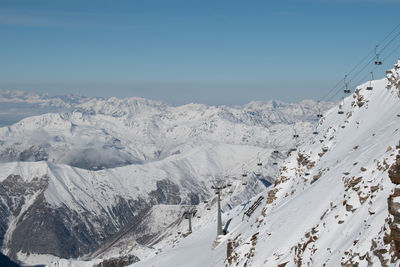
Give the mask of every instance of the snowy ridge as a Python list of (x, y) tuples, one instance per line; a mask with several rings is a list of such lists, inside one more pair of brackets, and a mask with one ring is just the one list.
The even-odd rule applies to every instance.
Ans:
[[(26, 118), (11, 126), (0, 128), (0, 161), (6, 162), (19, 161), (39, 161), (43, 160), (94, 170), (148, 162), (162, 159), (204, 143), (225, 141), (223, 143), (269, 147), (278, 146), (287, 147), (293, 145), (292, 135), (295, 130), (300, 136), (312, 131), (318, 107), (316, 103), (311, 101), (304, 101), (298, 104), (289, 104), (273, 101), (265, 103), (251, 103), (243, 107), (220, 107), (192, 104), (176, 107), (171, 107), (159, 102), (138, 98), (117, 99), (111, 98), (107, 100), (93, 99), (76, 107), (75, 111), (64, 113), (52, 113)], [(325, 108), (331, 105), (326, 103)]]
[[(0, 170), (0, 184), (5, 188), (0, 194), (0, 198), (4, 208), (0, 210), (4, 232), (0, 231), (1, 248), (12, 257), (34, 265), (37, 259), (53, 259), (55, 256), (39, 256), (50, 254), (68, 258), (89, 255), (99, 248), (107, 255), (114, 249), (110, 245), (118, 241), (127, 229), (131, 229), (133, 240), (138, 239), (141, 243), (160, 242), (153, 237), (161, 230), (155, 219), (149, 224), (140, 223), (142, 219), (151, 217), (152, 206), (161, 204), (176, 205), (187, 202), (196, 204), (212, 196), (211, 183), (214, 178), (226, 174), (239, 176), (246, 170), (254, 180), (253, 187), (243, 186), (236, 189), (229, 206), (235, 205), (260, 192), (265, 181), (272, 181), (273, 173), (277, 171), (270, 158), (273, 147), (289, 147), (293, 142), (291, 136), (294, 131), (304, 135), (315, 127), (314, 115), (318, 108), (315, 102), (310, 101), (297, 104), (289, 104), (273, 101), (266, 103), (254, 102), (244, 107), (218, 107), (196, 104), (172, 107), (159, 102), (138, 98), (123, 99), (111, 98), (107, 100), (93, 99), (75, 105), (71, 112), (51, 113), (26, 118), (10, 126), (0, 128)], [(67, 234), (59, 237), (49, 236), (50, 240), (40, 245), (32, 246), (35, 235), (42, 236), (64, 226)], [(250, 166), (257, 160), (268, 162), (260, 171), (264, 177), (262, 181), (254, 178), (254, 169)], [(39, 223), (37, 230), (31, 235), (32, 241), (24, 241), (24, 232), (29, 230), (29, 224)], [(25, 195), (18, 200), (14, 196)]]
[[(397, 218), (389, 214), (388, 197), (400, 186), (393, 183), (389, 177), (388, 169), (396, 163), (396, 156), (400, 154), (400, 107), (399, 88), (389, 81), (390, 77), (372, 82), (373, 90), (367, 90), (369, 83), (358, 86), (354, 94), (346, 98), (342, 104), (344, 114), (338, 114), (338, 107), (334, 107), (325, 114), (318, 127), (319, 134), (305, 139), (300, 146), (281, 166), (281, 172), (273, 187), (261, 193), (266, 199), (261, 206), (257, 208), (251, 217), (241, 221), (245, 209), (239, 206), (228, 212), (224, 212), (223, 221), (233, 218), (228, 235), (215, 239), (215, 219), (210, 219), (208, 224), (204, 224), (187, 237), (179, 239), (178, 243), (164, 248), (158, 255), (151, 256), (131, 266), (187, 266), (189, 261), (191, 266), (279, 266), (301, 266), (305, 265), (322, 266), (358, 265), (363, 266), (398, 266), (399, 262), (395, 237), (390, 233), (396, 224), (390, 223)], [(227, 257), (227, 242), (231, 242), (231, 251)], [(391, 71), (399, 75), (399, 67)], [(259, 196), (255, 196), (249, 202), (253, 203)], [(394, 203), (400, 203), (395, 197)]]
[[(18, 259), (28, 264), (36, 264), (39, 259), (53, 260), (55, 256), (63, 258), (92, 257), (99, 254), (103, 257), (115, 256), (114, 251), (130, 251), (129, 256), (143, 258), (148, 256), (153, 250), (126, 249), (126, 244), (157, 245), (158, 250), (176, 239), (175, 234), (186, 227), (179, 212), (174, 213), (175, 207), (185, 203), (198, 204), (213, 197), (211, 186), (216, 177), (235, 176), (229, 199), (222, 204), (225, 211), (262, 191), (265, 183), (273, 181), (277, 169), (273, 162), (282, 160), (287, 155), (270, 156), (274, 148), (286, 149), (294, 145), (293, 134), (305, 135), (315, 128), (315, 115), (320, 107), (313, 101), (289, 104), (275, 101), (265, 102), (253, 102), (243, 106), (230, 107), (224, 106), (219, 107), (196, 104), (172, 107), (160, 102), (139, 98), (111, 99), (95, 99), (74, 103), (71, 111), (45, 114), (26, 118), (12, 125), (0, 129), (0, 185), (4, 189), (0, 193), (0, 241), (3, 250), (14, 259)], [(215, 198), (210, 205), (199, 204), (199, 214), (204, 222), (211, 220), (215, 205)], [(165, 205), (163, 212), (175, 215), (165, 230), (165, 223), (156, 216), (159, 205)], [(247, 172), (249, 177), (248, 185), (243, 185), (239, 178), (243, 172)], [(264, 161), (264, 166), (255, 168), (256, 161)], [(59, 228), (65, 229), (61, 235), (56, 234)], [(35, 231), (29, 230), (32, 224), (36, 225)], [(40, 244), (35, 240), (44, 235)], [(30, 233), (27, 241), (26, 232)], [(332, 104), (326, 103), (325, 108)], [(256, 171), (260, 176), (257, 180)]]

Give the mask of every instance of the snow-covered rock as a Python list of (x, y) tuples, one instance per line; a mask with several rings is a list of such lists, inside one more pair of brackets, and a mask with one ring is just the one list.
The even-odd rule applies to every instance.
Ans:
[(243, 214), (249, 206), (238, 206), (232, 210), (224, 213), (223, 220), (232, 219), (228, 235), (216, 237), (216, 219), (211, 217), (208, 223), (204, 222), (190, 235), (184, 238), (178, 238), (173, 245), (167, 244), (131, 267), (152, 266), (290, 266), (399, 266), (400, 239), (399, 237), (400, 193), (398, 176), (400, 160), (400, 100), (395, 75), (399, 74), (397, 66), (386, 79), (372, 81), (373, 90), (367, 90), (369, 83), (363, 84), (357, 87), (354, 94), (344, 99), (343, 108), (345, 114), (338, 114), (338, 107), (334, 107), (325, 113), (317, 128), (318, 134), (305, 137), (297, 151), (289, 156), (280, 166), (280, 172), (272, 186), (251, 199), (249, 203), (254, 203), (260, 195), (264, 197), (262, 203), (250, 217)]
[[(138, 249), (149, 244), (156, 244), (160, 247), (170, 242), (177, 230), (185, 228), (180, 212), (181, 203), (199, 204), (199, 212), (205, 222), (212, 218), (215, 208), (215, 198), (209, 206), (201, 202), (214, 196), (211, 186), (216, 177), (227, 179), (233, 184), (229, 200), (223, 203), (224, 210), (228, 210), (262, 191), (278, 170), (274, 163), (285, 158), (285, 154), (273, 155), (273, 150), (278, 148), (282, 151), (294, 146), (293, 134), (306, 135), (315, 128), (318, 105), (313, 100), (290, 104), (274, 101), (265, 103), (254, 102), (244, 106), (230, 107), (223, 106), (219, 107), (196, 104), (172, 107), (163, 103), (139, 98), (116, 99), (90, 99), (85, 102), (77, 101), (68, 112), (50, 113), (26, 118), (12, 125), (0, 129), (0, 241), (3, 253), (30, 264), (37, 264), (39, 259), (69, 258), (102, 256), (108, 258), (116, 256), (115, 251), (132, 251), (125, 255), (131, 260), (137, 256), (141, 259), (152, 253), (152, 249)], [(244, 186), (240, 178), (244, 171), (249, 175)], [(159, 214), (171, 214), (169, 220), (160, 220)], [(133, 249), (127, 249), (125, 244), (136, 244)], [(257, 166), (257, 162), (263, 162), (263, 166)], [(331, 104), (325, 103), (325, 108)]]

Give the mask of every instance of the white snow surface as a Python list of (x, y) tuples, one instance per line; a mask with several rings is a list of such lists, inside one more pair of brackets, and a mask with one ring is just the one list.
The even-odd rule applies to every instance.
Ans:
[[(89, 131), (88, 139), (82, 144), (101, 143), (91, 137), (103, 138), (101, 129), (112, 130), (125, 148), (130, 145), (123, 140), (141, 140), (140, 148), (126, 150), (137, 158), (141, 163), (96, 171), (81, 169), (62, 164), (54, 155), (55, 164), (47, 162), (0, 163), (0, 181), (10, 172), (46, 174), (50, 176), (50, 185), (45, 198), (54, 205), (66, 203), (78, 211), (81, 204), (95, 212), (98, 205), (107, 205), (116, 195), (143, 196), (155, 188), (155, 181), (167, 177), (186, 188), (199, 185), (206, 190), (211, 183), (211, 177), (231, 173), (232, 188), (222, 192), (223, 222), (232, 219), (227, 235), (216, 237), (216, 210), (215, 197), (208, 188), (209, 202), (197, 206), (197, 214), (193, 221), (193, 233), (186, 236), (187, 220), (166, 221), (161, 224), (155, 223), (167, 215), (179, 214), (174, 207), (156, 206), (148, 220), (160, 227), (167, 226), (163, 237), (151, 247), (143, 247), (126, 237), (103, 254), (104, 258), (115, 257), (137, 252), (142, 260), (130, 266), (275, 266), (287, 262), (286, 266), (304, 265), (317, 266), (339, 266), (353, 259), (362, 266), (368, 266), (367, 258), (376, 266), (382, 265), (379, 258), (372, 253), (372, 244), (376, 243), (377, 248), (388, 248), (381, 241), (389, 229), (385, 220), (388, 216), (387, 198), (395, 187), (388, 177), (387, 167), (394, 162), (400, 138), (400, 106), (399, 89), (389, 84), (387, 79), (373, 81), (373, 91), (365, 90), (369, 83), (358, 86), (354, 94), (346, 98), (342, 104), (343, 114), (339, 114), (336, 106), (327, 111), (319, 122), (316, 136), (309, 132), (314, 127), (305, 121), (294, 124), (296, 132), (309, 133), (299, 144), (298, 149), (283, 162), (279, 162), (280, 172), (270, 172), (272, 150), (279, 145), (282, 153), (292, 146), (293, 122), (300, 118), (302, 113), (292, 116), (278, 112), (269, 113), (266, 120), (256, 121), (255, 110), (266, 103), (252, 103), (241, 108), (215, 107), (194, 104), (178, 107), (168, 107), (161, 103), (139, 104), (133, 109), (137, 117), (116, 98), (101, 102), (86, 103), (73, 113), (58, 115), (51, 114), (21, 121), (15, 128), (0, 129), (2, 136), (45, 128), (67, 129), (74, 128), (82, 134)], [(265, 163), (258, 171), (274, 175), (275, 185), (263, 191), (253, 172), (245, 185), (237, 177), (250, 167), (244, 164), (250, 160), (253, 166), (259, 160)], [(92, 261), (57, 261), (54, 266), (89, 266), (100, 259)], [(250, 218), (243, 214), (259, 196), (265, 197)], [(234, 240), (232, 264), (228, 262), (226, 252), (228, 239)], [(159, 156), (149, 156), (161, 146)], [(242, 203), (232, 209), (233, 203)], [(398, 266), (399, 262), (393, 262), (391, 266)], [(271, 103), (271, 109), (278, 103)], [(157, 109), (157, 116), (151, 113)], [(69, 144), (76, 144), (67, 138)], [(184, 183), (189, 178), (190, 184)]]
[(271, 147), (276, 146), (287, 147), (293, 144), (292, 136), (294, 131), (302, 136), (313, 129), (318, 108), (326, 109), (332, 105), (328, 103), (321, 103), (320, 107), (313, 101), (305, 101), (295, 104), (288, 104), (275, 101), (265, 102), (253, 102), (247, 105), (234, 107), (219, 106), (219, 107), (196, 104), (172, 107), (163, 103), (139, 98), (129, 98), (123, 99), (112, 98), (105, 100), (93, 99), (75, 106), (74, 111), (63, 113), (52, 113), (26, 118), (11, 126), (0, 128), (0, 161), (6, 162), (19, 161), (38, 161), (43, 160), (93, 170), (157, 161), (209, 142), (262, 147)]
[[(325, 114), (318, 127), (319, 135), (312, 135), (304, 139), (297, 152), (292, 154), (281, 166), (281, 172), (275, 185), (260, 194), (265, 198), (250, 218), (241, 219), (245, 210), (241, 205), (223, 214), (223, 220), (232, 219), (228, 235), (216, 237), (216, 224), (214, 216), (208, 217), (209, 221), (201, 221), (193, 233), (185, 238), (180, 237), (173, 245), (168, 245), (131, 267), (152, 266), (156, 267), (169, 266), (229, 266), (227, 259), (227, 239), (235, 240), (236, 244), (232, 254), (237, 256), (232, 261), (232, 266), (275, 266), (287, 262), (286, 266), (297, 266), (299, 262), (303, 266), (340, 266), (352, 258), (362, 266), (368, 266), (367, 257), (373, 266), (381, 266), (380, 260), (372, 252), (372, 243), (377, 243), (378, 248), (389, 249), (382, 243), (383, 235), (389, 230), (385, 220), (389, 216), (388, 212), (387, 199), (395, 186), (388, 177), (387, 166), (391, 165), (400, 151), (396, 147), (400, 139), (400, 106), (399, 89), (389, 85), (387, 79), (372, 81), (374, 89), (370, 91), (365, 90), (369, 83), (363, 84), (356, 88), (358, 92), (344, 99), (343, 105), (344, 115), (338, 114), (338, 107), (334, 107)], [(299, 161), (300, 154), (308, 159), (308, 164), (302, 165)], [(350, 186), (350, 181), (362, 177), (354, 186)], [(389, 263), (390, 266), (399, 266), (399, 261)], [(254, 202), (259, 196), (254, 196), (249, 202)], [(276, 196), (267, 202), (268, 196)], [(361, 107), (357, 102), (364, 102)]]
[[(47, 202), (55, 207), (64, 206), (79, 213), (87, 212), (94, 216), (103, 216), (102, 212), (109, 211), (119, 198), (148, 200), (150, 192), (157, 189), (157, 181), (168, 180), (178, 185), (183, 203), (188, 200), (189, 193), (195, 193), (203, 199), (213, 196), (211, 186), (214, 179), (227, 175), (234, 185), (229, 200), (222, 204), (225, 210), (242, 202), (263, 190), (262, 183), (254, 177), (257, 172), (268, 181), (279, 170), (271, 164), (286, 157), (271, 158), (272, 149), (286, 149), (294, 145), (293, 134), (305, 135), (315, 128), (317, 110), (329, 107), (331, 102), (318, 107), (316, 102), (309, 100), (291, 104), (276, 101), (264, 102), (253, 102), (243, 106), (230, 107), (222, 106), (218, 107), (196, 104), (173, 107), (160, 102), (138, 98), (117, 99), (106, 99), (74, 100), (71, 112), (50, 113), (26, 118), (12, 125), (0, 128), (0, 182), (12, 174), (20, 175), (27, 183), (47, 175), (49, 184), (44, 193)], [(157, 249), (172, 241), (168, 239), (179, 229), (184, 229), (185, 221), (170, 227), (171, 221), (162, 219), (162, 215), (175, 211), (175, 206), (153, 211), (148, 223), (153, 230), (157, 231), (168, 225), (169, 230), (165, 234), (165, 240), (159, 242)], [(155, 250), (140, 245), (126, 237), (115, 246), (107, 249), (101, 256), (108, 257), (130, 252), (144, 259)], [(8, 103), (20, 102), (52, 104), (36, 94), (31, 101), (27, 95), (16, 92)], [(7, 253), (9, 241), (19, 218), (11, 216), (2, 249)], [(27, 257), (20, 253), (21, 260), (27, 264), (36, 264), (38, 259), (52, 258), (47, 256)], [(28, 209), (38, 195), (33, 195), (24, 203), (23, 210)], [(241, 185), (240, 176), (246, 171), (249, 177), (247, 186)], [(203, 204), (203, 220), (207, 221), (212, 217)], [(180, 213), (176, 212), (172, 219), (180, 218)], [(255, 166), (258, 161), (264, 162), (262, 167)]]

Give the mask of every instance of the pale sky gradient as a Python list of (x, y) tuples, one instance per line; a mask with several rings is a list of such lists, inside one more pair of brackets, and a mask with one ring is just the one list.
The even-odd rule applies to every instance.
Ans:
[[(222, 0), (158, 0), (113, 1), (109, 0), (92, 1), (88, 0), (0, 0), (0, 88), (8, 90), (19, 89), (52, 94), (79, 93), (89, 96), (116, 97), (137, 96), (160, 100), (173, 104), (196, 102), (211, 104), (242, 104), (250, 101), (275, 99), (287, 101), (295, 101), (303, 99), (318, 99), (328, 90), (399, 23), (400, 1), (356, 0), (347, 1), (307, 0), (256, 1)], [(400, 49), (394, 53), (374, 75), (380, 78), (400, 55)], [(396, 48), (400, 43), (399, 37), (386, 52)]]

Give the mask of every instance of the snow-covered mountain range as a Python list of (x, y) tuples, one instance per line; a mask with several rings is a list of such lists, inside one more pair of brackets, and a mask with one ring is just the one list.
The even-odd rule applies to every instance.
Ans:
[[(0, 241), (3, 253), (15, 259), (31, 264), (50, 262), (53, 257), (70, 258), (82, 257), (91, 258), (101, 255), (112, 255), (116, 249), (126, 250), (125, 244), (135, 241), (136, 247), (130, 255), (140, 259), (152, 252), (145, 245), (166, 243), (174, 226), (182, 228), (181, 204), (201, 204), (203, 217), (207, 218), (216, 207), (201, 202), (214, 196), (211, 186), (216, 179), (229, 175), (232, 185), (230, 201), (222, 203), (224, 208), (236, 206), (263, 191), (268, 182), (273, 182), (275, 173), (279, 170), (275, 164), (287, 157), (286, 153), (275, 155), (273, 150), (287, 151), (299, 142), (293, 135), (306, 136), (315, 130), (318, 110), (324, 111), (333, 104), (308, 101), (290, 104), (274, 101), (264, 103), (255, 102), (242, 106), (231, 107), (223, 106), (218, 107), (196, 104), (173, 107), (163, 103), (139, 98), (75, 99), (59, 105), (62, 109), (57, 112), (28, 117), (0, 129)], [(32, 100), (24, 96), (20, 102), (24, 105), (31, 102), (48, 104), (51, 99), (37, 97)], [(246, 184), (239, 179), (243, 173), (247, 172)], [(167, 214), (165, 219), (160, 219), (159, 214)], [(16, 96), (7, 97), (17, 103)], [(256, 162), (263, 162), (263, 166), (258, 166)]]
[[(227, 235), (216, 236), (216, 219), (214, 215), (202, 215), (194, 224), (193, 234), (188, 235), (174, 234), (159, 244), (140, 261), (130, 266), (134, 267), (149, 266), (351, 266), (399, 266), (400, 260), (400, 60), (392, 70), (388, 70), (386, 79), (377, 80), (358, 86), (352, 95), (344, 99), (344, 102), (326, 112), (318, 125), (318, 134), (307, 136), (297, 150), (280, 164), (280, 170), (275, 183), (248, 201), (230, 210), (225, 208), (223, 223), (230, 221)], [(245, 213), (259, 197), (263, 197), (260, 204), (249, 217)], [(85, 262), (59, 261), (60, 265), (73, 263), (79, 266)], [(221, 197), (228, 203), (231, 193), (227, 191)], [(115, 255), (123, 255), (123, 251), (115, 251)], [(201, 204), (198, 209), (203, 212)]]

